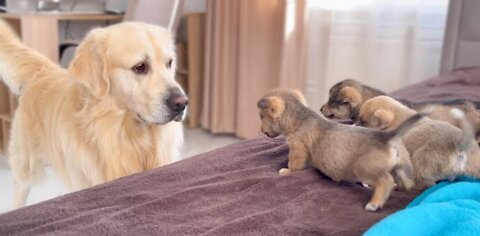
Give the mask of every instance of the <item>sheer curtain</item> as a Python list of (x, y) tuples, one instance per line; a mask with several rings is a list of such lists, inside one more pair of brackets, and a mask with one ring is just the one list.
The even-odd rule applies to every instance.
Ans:
[(329, 88), (337, 82), (346, 78), (353, 78), (388, 92), (401, 87), (438, 74), (448, 4), (448, 0), (313, 0), (309, 0), (307, 4), (308, 14), (308, 37), (305, 91), (311, 108), (317, 110), (327, 100)]

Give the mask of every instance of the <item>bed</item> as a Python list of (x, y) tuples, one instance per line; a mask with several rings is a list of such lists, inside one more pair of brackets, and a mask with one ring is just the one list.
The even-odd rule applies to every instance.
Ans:
[[(358, 235), (364, 232), (374, 224), (389, 215), (403, 208), (417, 196), (420, 192), (394, 192), (384, 208), (380, 212), (370, 213), (363, 209), (371, 194), (371, 190), (356, 184), (342, 183), (335, 183), (319, 172), (312, 169), (297, 172), (290, 176), (282, 177), (278, 176), (278, 170), (287, 164), (288, 147), (282, 137), (271, 139), (261, 135), (259, 137), (207, 153), (157, 169), (123, 178), (85, 190), (69, 194), (38, 204), (0, 215), (0, 235), (12, 235), (16, 234), (31, 235), (72, 233), (86, 235), (116, 234), (201, 235)], [(456, 70), (394, 92), (393, 96), (415, 102), (433, 101), (444, 102), (461, 99), (480, 100), (480, 67)]]

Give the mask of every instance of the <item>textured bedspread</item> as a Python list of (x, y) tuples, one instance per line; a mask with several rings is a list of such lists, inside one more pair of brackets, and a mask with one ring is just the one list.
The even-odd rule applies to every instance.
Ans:
[[(431, 78), (421, 82), (398, 90), (392, 93), (392, 97), (403, 99), (412, 102), (449, 102), (453, 100), (463, 100), (480, 101), (480, 67), (476, 67), (474, 68), (470, 68), (460, 69)], [(476, 106), (480, 105), (477, 101)]]
[(256, 139), (250, 140), (144, 173), (135, 175), (18, 210), (0, 216), (0, 235), (22, 234), (27, 235), (74, 233), (84, 235), (123, 234), (142, 235), (148, 234), (169, 235), (359, 235), (376, 222), (406, 205), (413, 199), (414, 195), (395, 191), (384, 209), (377, 213), (365, 212), (364, 207), (371, 194), (371, 190), (357, 185), (333, 182), (312, 169), (301, 171), (286, 177), (280, 177), (277, 171), (287, 163), (288, 148), (283, 138), (270, 139), (262, 136)]

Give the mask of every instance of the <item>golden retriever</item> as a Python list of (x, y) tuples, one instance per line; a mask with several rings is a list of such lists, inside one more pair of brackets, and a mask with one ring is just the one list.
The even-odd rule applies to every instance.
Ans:
[(178, 83), (174, 80), (175, 68), (174, 44), (170, 32), (160, 27), (142, 23), (129, 22), (92, 30), (79, 46), (68, 70), (63, 69), (35, 51), (23, 45), (10, 27), (4, 22), (0, 20), (0, 76), (12, 91), (19, 95), (19, 106), (14, 117), (8, 151), (10, 164), (14, 175), (15, 185), (14, 208), (20, 207), (25, 204), (31, 184), (41, 177), (45, 165), (51, 165), (56, 173), (71, 190), (79, 190), (114, 179), (160, 166), (178, 160), (183, 139), (182, 123), (178, 122), (183, 119), (188, 100)]

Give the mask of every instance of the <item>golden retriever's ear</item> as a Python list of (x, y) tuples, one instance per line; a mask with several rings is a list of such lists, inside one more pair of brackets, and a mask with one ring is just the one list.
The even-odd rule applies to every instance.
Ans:
[(302, 92), (298, 90), (294, 89), (296, 90), (293, 90), (293, 94), (300, 102), (301, 103), (305, 106), (307, 106), (305, 97), (304, 96)]
[(361, 95), (356, 88), (348, 86), (343, 88), (339, 91), (341, 96), (344, 98), (344, 101), (349, 102), (354, 106), (355, 106), (361, 103), (362, 101), (362, 97)]
[(387, 110), (381, 109), (377, 109), (373, 114), (370, 122), (372, 126), (380, 129), (383, 130), (387, 129), (392, 123), (395, 117), (394, 116), (393, 112)]
[(68, 69), (70, 75), (81, 83), (91, 91), (94, 96), (99, 97), (105, 96), (110, 91), (109, 66), (108, 58), (106, 54), (107, 50), (103, 34), (104, 30), (102, 29), (97, 29), (90, 32), (85, 39), (79, 46), (76, 51), (75, 55)]

